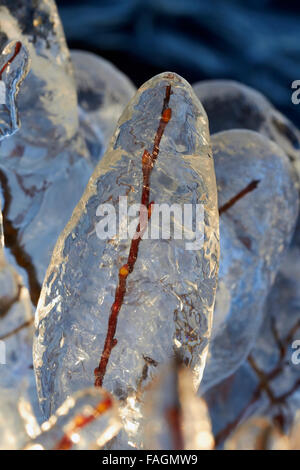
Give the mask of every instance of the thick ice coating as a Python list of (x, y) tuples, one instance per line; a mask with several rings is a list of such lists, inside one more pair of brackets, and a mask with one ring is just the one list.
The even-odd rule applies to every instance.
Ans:
[(298, 215), (298, 195), (293, 171), (286, 155), (276, 144), (258, 133), (246, 130), (231, 130), (212, 135), (212, 144), (214, 156), (219, 198), (221, 252), (219, 279), (214, 316), (213, 332), (207, 364), (201, 386), (202, 390), (206, 390), (234, 372), (248, 355), (256, 337), (263, 318), (263, 310), (267, 295), (273, 283), (285, 250), (290, 243)]
[[(172, 357), (175, 348), (193, 371), (195, 385), (198, 386), (202, 376), (210, 333), (217, 278), (219, 251), (218, 218), (216, 184), (206, 114), (188, 83), (176, 74), (164, 72), (145, 83), (139, 90), (122, 115), (107, 152), (97, 167), (84, 194), (56, 245), (43, 287), (36, 318), (37, 336), (34, 348), (34, 357), (39, 396), (46, 416), (53, 412), (71, 392), (93, 384), (95, 368), (96, 385), (102, 385), (122, 399), (133, 392), (157, 370), (157, 366)], [(190, 240), (176, 238), (172, 231), (169, 239), (143, 239), (136, 237), (134, 241), (119, 232), (107, 240), (100, 239), (103, 204), (110, 204), (119, 216), (119, 196), (125, 196), (128, 208), (136, 204), (139, 211), (141, 200), (146, 207), (150, 221), (154, 204), (176, 205), (183, 210), (186, 204), (204, 209), (203, 225), (197, 220), (202, 246), (198, 239), (198, 249), (186, 249)], [(146, 378), (142, 376), (146, 361), (149, 365)], [(137, 217), (131, 222), (139, 231)], [(196, 227), (196, 210), (193, 210), (193, 222)]]
[(229, 80), (209, 80), (197, 82), (193, 87), (195, 93), (203, 105), (208, 116), (210, 129), (211, 134), (232, 129), (247, 129), (259, 132), (278, 144), (285, 152), (293, 164), (299, 179), (300, 175), (300, 132), (294, 125), (269, 102), (265, 96), (258, 91), (237, 81)]
[(18, 103), (20, 114), (27, 117), (22, 123), (22, 134), (34, 145), (44, 143), (51, 137), (58, 140), (64, 138), (70, 139), (75, 133), (77, 129), (77, 115), (73, 110), (76, 105), (76, 92), (73, 82), (71, 62), (62, 27), (54, 0), (26, 0), (22, 1), (0, 0), (0, 44), (2, 48), (8, 40), (19, 39), (28, 50), (31, 60), (31, 71), (24, 85), (23, 93), (19, 96)]

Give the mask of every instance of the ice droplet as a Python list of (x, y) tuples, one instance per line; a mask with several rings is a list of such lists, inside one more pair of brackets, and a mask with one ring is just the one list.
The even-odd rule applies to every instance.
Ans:
[[(122, 115), (108, 150), (93, 175), (84, 194), (56, 245), (43, 288), (36, 316), (37, 336), (34, 347), (34, 358), (39, 395), (45, 415), (49, 416), (69, 394), (94, 383), (94, 369), (99, 365), (96, 379), (119, 398), (125, 398), (131, 393), (136, 392), (142, 378), (146, 357), (154, 364), (164, 363), (176, 352), (180, 353), (183, 361), (192, 368), (195, 388), (199, 385), (204, 368), (211, 326), (217, 277), (219, 251), (218, 218), (216, 186), (206, 115), (188, 83), (176, 74), (164, 73), (153, 78), (141, 87)], [(119, 196), (128, 196), (128, 207), (134, 203), (140, 205), (141, 195), (144, 191), (143, 176), (152, 167), (149, 202), (153, 200), (157, 204), (198, 204), (204, 207), (204, 242), (202, 248), (195, 250), (186, 250), (186, 239), (143, 239), (138, 246), (138, 256), (132, 272), (126, 274), (126, 266), (132, 267), (129, 255), (131, 240), (117, 236), (110, 240), (102, 240), (96, 235), (97, 209), (101, 203), (110, 202), (118, 212)], [(112, 304), (114, 313), (118, 309), (115, 337), (108, 325)], [(123, 302), (119, 303), (117, 283), (124, 285), (122, 276), (128, 276)], [(153, 364), (150, 368), (145, 383), (157, 372)]]
[[(208, 360), (201, 386), (202, 390), (206, 390), (235, 371), (248, 354), (258, 333), (263, 317), (263, 310), (267, 295), (274, 280), (285, 250), (289, 244), (295, 227), (298, 211), (298, 194), (288, 159), (282, 150), (274, 143), (256, 132), (244, 130), (231, 130), (212, 135), (212, 142), (219, 198), (221, 258), (212, 336)], [(235, 199), (238, 194), (242, 197)]]

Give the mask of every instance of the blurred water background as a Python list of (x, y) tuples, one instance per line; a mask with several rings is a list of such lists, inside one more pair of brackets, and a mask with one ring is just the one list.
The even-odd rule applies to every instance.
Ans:
[(283, 112), (300, 126), (300, 105), (293, 105), (291, 101), (291, 84), (293, 80), (300, 79), (300, 3), (289, 0), (96, 0), (57, 0), (58, 5), (70, 47), (90, 50), (110, 60), (131, 78), (134, 83), (138, 86), (155, 74), (168, 69), (179, 73), (192, 83), (201, 79), (216, 78), (229, 78), (241, 81), (260, 90)]

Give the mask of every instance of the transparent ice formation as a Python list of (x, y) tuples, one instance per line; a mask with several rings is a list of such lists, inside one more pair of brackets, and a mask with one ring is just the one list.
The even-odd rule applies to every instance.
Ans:
[[(33, 314), (29, 294), (20, 276), (6, 258), (4, 250), (4, 240), (3, 219), (0, 204), (0, 403), (0, 449), (18, 449), (28, 435), (26, 431), (26, 413), (22, 412), (35, 406), (37, 415), (39, 415), (32, 358)], [(19, 125), (18, 114), (16, 106), (16, 97), (20, 86), (28, 71), (28, 52), (20, 41), (12, 41), (4, 47), (0, 57), (0, 139), (1, 141), (17, 132)], [(26, 403), (25, 408), (22, 403)]]
[[(53, 248), (60, 233), (68, 221), (85, 188), (94, 168), (107, 146), (108, 136), (113, 130), (121, 110), (134, 90), (128, 81), (115, 69), (91, 55), (75, 52), (75, 77), (78, 85), (79, 107), (77, 101), (77, 92), (71, 60), (55, 4), (52, 0), (29, 0), (18, 2), (0, 0), (0, 45), (4, 45), (8, 40), (18, 38), (30, 53), (31, 69), (18, 96), (18, 108), (22, 125), (18, 133), (2, 142), (0, 148), (0, 183), (5, 231), (8, 235), (6, 244), (11, 253), (15, 265), (26, 281), (33, 304), (37, 304), (41, 285), (51, 258)], [(85, 98), (91, 96), (93, 90), (97, 92), (99, 106), (93, 111)], [(21, 53), (3, 74), (3, 78), (10, 76), (21, 57)], [(113, 95), (111, 87), (117, 87)], [(106, 95), (101, 103), (99, 97)]]
[[(166, 362), (176, 351), (193, 372), (194, 386), (198, 388), (204, 368), (211, 328), (218, 268), (219, 244), (216, 184), (206, 115), (188, 83), (176, 74), (164, 73), (153, 78), (141, 87), (122, 115), (108, 150), (96, 169), (84, 194), (56, 245), (43, 287), (37, 311), (36, 322), (37, 331), (34, 347), (34, 361), (40, 400), (45, 416), (49, 416), (73, 392), (93, 384), (96, 367), (96, 385), (101, 384), (118, 398), (124, 399), (139, 389), (141, 381), (146, 384), (156, 372), (160, 364)], [(119, 235), (109, 240), (102, 240), (95, 234), (98, 222), (97, 209), (101, 203), (111, 202), (118, 214), (119, 196), (127, 196), (128, 208), (134, 203), (140, 207), (141, 195), (144, 191), (143, 180), (149, 168), (152, 168), (149, 200), (159, 204), (200, 204), (204, 209), (204, 244), (197, 250), (186, 250), (186, 239), (142, 239), (139, 247), (133, 271), (128, 275), (130, 240)], [(123, 302), (119, 303), (117, 320), (109, 314), (116, 311), (118, 294), (128, 274)], [(147, 362), (147, 377), (142, 376)]]
[(300, 446), (300, 428), (299, 423), (300, 411), (298, 410), (295, 414), (291, 428), (288, 433), (283, 433), (282, 429), (271, 420), (263, 416), (256, 416), (249, 419), (244, 423), (238, 427), (236, 431), (228, 438), (225, 444), (225, 450), (299, 450)]
[(159, 376), (155, 378), (145, 393), (143, 414), (144, 418), (144, 446), (146, 449), (175, 450), (181, 449), (202, 450), (211, 450), (214, 446), (214, 442), (208, 410), (204, 400), (196, 396), (192, 381), (192, 377), (190, 371), (184, 367), (180, 366), (174, 362), (174, 363), (163, 368)]
[(93, 159), (93, 163), (97, 164), (100, 158), (105, 151), (108, 143), (115, 129), (117, 122), (125, 107), (135, 93), (136, 89), (129, 79), (112, 64), (100, 57), (92, 53), (78, 50), (71, 50), (71, 57), (74, 69), (77, 93), (80, 126)]
[(0, 370), (0, 387), (4, 387), (14, 386), (21, 378), (23, 369), (28, 370), (32, 365), (31, 348), (32, 330), (29, 325), (33, 326), (33, 314), (27, 288), (22, 284), (22, 280), (11, 265), (7, 261), (4, 256), (4, 250), (1, 249), (0, 258), (0, 334), (1, 346), (5, 344), (5, 364), (1, 365)]
[(283, 433), (282, 429), (273, 421), (263, 416), (259, 415), (251, 418), (237, 428), (235, 432), (228, 438), (225, 444), (225, 450), (299, 450), (300, 446), (300, 411), (298, 410), (294, 416), (292, 425), (289, 432)]
[[(298, 263), (300, 252), (300, 227), (299, 222), (291, 246), (285, 255), (274, 284), (268, 296), (264, 309), (264, 320), (257, 338), (250, 354), (231, 379), (210, 390), (206, 395), (211, 409), (215, 430), (219, 433), (225, 430), (221, 435), (225, 437), (230, 429), (230, 423), (240, 424), (248, 417), (258, 413), (275, 423), (288, 433), (297, 411), (300, 407), (300, 381), (299, 364), (294, 360), (299, 357), (294, 342), (299, 340), (300, 326), (300, 272)], [(222, 408), (228, 410), (223, 415), (219, 412)], [(227, 391), (226, 395), (222, 393), (222, 389)]]
[(22, 448), (30, 438), (35, 437), (36, 433), (40, 430), (30, 405), (30, 402), (27, 397), (15, 388), (0, 388), (0, 399), (1, 403), (0, 410), (0, 450), (17, 450)]
[(1, 45), (10, 39), (19, 39), (29, 52), (31, 60), (31, 71), (25, 83), (21, 94), (18, 99), (19, 114), (27, 118), (23, 120), (21, 133), (17, 134), (35, 145), (48, 142), (50, 137), (54, 139), (70, 139), (77, 131), (76, 97), (76, 90), (73, 83), (72, 67), (61, 23), (54, 0), (26, 0), (22, 2), (13, 2), (9, 0), (0, 0), (0, 17)]
[(293, 163), (300, 179), (300, 132), (285, 116), (275, 109), (265, 96), (256, 90), (241, 83), (230, 80), (209, 80), (207, 81), (200, 81), (193, 85), (194, 91), (202, 103), (204, 108), (207, 112), (211, 134), (222, 131), (233, 129), (247, 129), (259, 132), (275, 142), (283, 149)]
[[(2, 211), (0, 203), (0, 404), (0, 449), (18, 449), (25, 441), (28, 435), (26, 431), (26, 410), (31, 410), (31, 404), (38, 408), (34, 374), (32, 360), (33, 314), (29, 294), (21, 278), (6, 258), (4, 251), (4, 237)], [(0, 58), (0, 141), (14, 134), (18, 129), (19, 125), (18, 114), (16, 106), (16, 97), (20, 86), (28, 71), (28, 52), (20, 41), (12, 41), (3, 48)], [(24, 408), (23, 403), (27, 403)]]
[(25, 450), (85, 450), (100, 449), (116, 435), (119, 431), (121, 423), (118, 413), (118, 406), (110, 394), (102, 389), (93, 388), (81, 391), (69, 398), (60, 406), (55, 415), (52, 415), (49, 420), (41, 425), (40, 432), (37, 437), (25, 445)]
[(0, 449), (16, 449), (24, 445), (30, 434), (30, 429), (38, 424), (36, 420), (41, 418), (37, 396), (32, 356), (33, 318), (33, 313), (28, 291), (19, 275), (6, 259), (4, 252), (4, 243), (1, 210), (0, 213), (0, 341)]
[(298, 193), (288, 158), (277, 145), (258, 133), (246, 130), (231, 130), (213, 135), (212, 142), (218, 190), (220, 217), (220, 237), (221, 253), (219, 277), (211, 342), (208, 359), (201, 387), (203, 392), (233, 373), (247, 356), (254, 342), (263, 318), (263, 311), (265, 302), (286, 248), (289, 244), (294, 230), (298, 212)]

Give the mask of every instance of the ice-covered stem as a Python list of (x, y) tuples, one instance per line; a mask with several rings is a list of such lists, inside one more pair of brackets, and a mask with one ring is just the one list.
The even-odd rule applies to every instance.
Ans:
[(219, 215), (220, 215), (225, 212), (233, 206), (236, 202), (242, 198), (247, 194), (255, 189), (258, 185), (260, 181), (261, 180), (254, 180), (251, 182), (242, 190), (236, 195), (223, 205), (219, 208)]
[(3, 334), (5, 335), (0, 336), (0, 341), (2, 341), (6, 340), (11, 337), (15, 335), (25, 328), (27, 328), (34, 324), (34, 319), (32, 316), (32, 318), (24, 322), (20, 325), (7, 333)]
[(29, 291), (32, 303), (36, 306), (39, 298), (41, 287), (37, 277), (36, 270), (31, 258), (19, 241), (19, 231), (13, 224), (8, 215), (12, 200), (12, 196), (7, 177), (4, 172), (0, 169), (0, 186), (3, 192), (4, 201), (4, 205), (2, 213), (3, 217), (3, 227), (5, 243), (5, 247), (9, 248), (19, 266), (25, 270), (28, 276)]
[[(126, 283), (127, 277), (133, 270), (138, 254), (139, 245), (148, 223), (143, 218), (143, 213), (141, 208), (139, 220), (135, 235), (131, 242), (127, 263), (122, 266), (119, 271), (119, 279), (115, 294), (114, 302), (111, 308), (111, 312), (109, 317), (107, 333), (102, 354), (100, 360), (99, 365), (94, 371), (95, 377), (95, 386), (98, 387), (102, 386), (104, 377), (111, 352), (117, 341), (115, 334), (117, 325), (118, 315), (122, 306), (126, 290)], [(171, 85), (167, 85), (159, 125), (154, 140), (153, 150), (151, 154), (145, 149), (142, 158), (143, 186), (141, 200), (141, 205), (148, 208), (148, 221), (151, 216), (151, 208), (153, 203), (149, 201), (150, 195), (150, 176), (159, 153), (160, 142), (166, 127), (171, 118), (172, 112), (169, 106), (169, 102), (171, 94)]]

